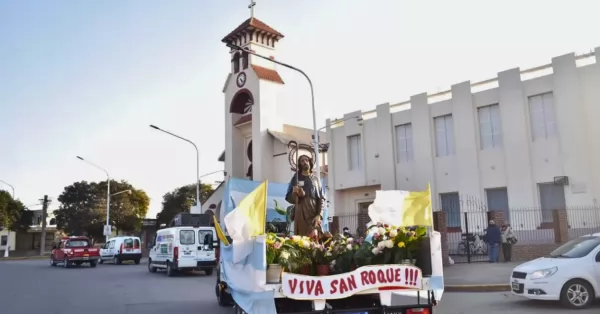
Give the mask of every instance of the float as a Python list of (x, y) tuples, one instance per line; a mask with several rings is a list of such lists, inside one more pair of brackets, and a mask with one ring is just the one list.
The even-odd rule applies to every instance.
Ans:
[[(444, 293), (441, 236), (429, 226), (405, 226), (401, 223), (394, 225), (389, 222), (403, 215), (401, 206), (390, 205), (389, 191), (378, 191), (375, 201), (369, 208), (370, 223), (365, 228), (364, 234), (351, 237), (325, 232), (322, 238), (316, 239), (295, 235), (290, 228), (273, 228), (273, 223), (288, 222), (285, 216), (287, 184), (268, 182), (265, 221), (265, 232), (246, 241), (220, 241), (220, 253), (215, 291), (219, 305), (234, 308), (236, 314), (266, 314), (343, 313), (350, 314), (401, 313), (406, 314), (415, 313), (430, 314)], [(222, 204), (220, 221), (237, 207), (241, 200), (259, 186), (261, 182), (230, 178), (227, 183)], [(228, 234), (224, 223), (219, 232)]]

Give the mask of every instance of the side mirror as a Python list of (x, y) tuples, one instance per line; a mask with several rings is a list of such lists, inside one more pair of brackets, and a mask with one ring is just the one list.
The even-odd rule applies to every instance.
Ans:
[(207, 249), (211, 250), (214, 249), (213, 238), (212, 234), (208, 233), (210, 234), (205, 235), (204, 240), (204, 246), (209, 248)]

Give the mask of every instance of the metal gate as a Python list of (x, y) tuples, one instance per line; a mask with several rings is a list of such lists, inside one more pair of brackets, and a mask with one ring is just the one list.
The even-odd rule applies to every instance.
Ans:
[(484, 239), (488, 223), (488, 213), (487, 206), (475, 198), (467, 197), (461, 197), (456, 193), (442, 194), (442, 210), (446, 212), (447, 222), (448, 247), (450, 256), (454, 263), (462, 263), (485, 262), (489, 262), (488, 246)]

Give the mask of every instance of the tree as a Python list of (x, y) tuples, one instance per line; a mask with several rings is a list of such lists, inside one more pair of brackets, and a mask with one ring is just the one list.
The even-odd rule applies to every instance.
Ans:
[[(184, 185), (186, 186), (179, 187), (172, 191), (167, 193), (163, 196), (162, 209), (157, 215), (157, 226), (164, 224), (168, 224), (176, 214), (183, 212), (189, 212), (192, 205), (195, 205), (196, 193), (196, 184)], [(200, 191), (200, 199), (203, 204), (210, 196), (214, 190), (210, 184), (201, 184)]]
[(13, 198), (8, 191), (0, 190), (0, 226), (13, 231), (24, 231), (28, 229), (33, 217), (31, 211), (27, 210), (22, 202)]
[[(117, 235), (120, 231), (127, 232), (140, 231), (142, 220), (146, 215), (149, 209), (150, 199), (145, 191), (136, 189), (125, 180), (119, 182), (111, 180), (110, 188), (112, 194), (118, 194), (111, 197), (110, 208), (110, 218), (111, 224), (116, 230)], [(101, 193), (106, 197), (106, 181), (98, 183), (98, 185)], [(120, 193), (118, 192), (129, 191), (129, 193)]]
[(106, 210), (102, 205), (107, 204), (99, 192), (98, 184), (93, 182), (81, 181), (65, 187), (58, 199), (60, 203), (58, 210), (54, 211), (57, 227), (68, 234), (87, 235), (93, 238), (102, 236), (105, 219)]
[[(66, 187), (58, 199), (61, 204), (58, 210), (54, 212), (56, 217), (57, 227), (71, 234), (86, 234), (91, 237), (102, 237), (104, 225), (106, 224), (106, 181), (97, 183), (81, 181)], [(126, 181), (117, 181), (111, 180), (110, 193), (115, 195), (111, 197), (110, 206), (110, 223), (117, 232), (132, 232), (140, 229), (142, 220), (147, 213), (149, 207), (150, 199), (143, 190), (136, 189)], [(131, 193), (118, 193), (129, 190)]]

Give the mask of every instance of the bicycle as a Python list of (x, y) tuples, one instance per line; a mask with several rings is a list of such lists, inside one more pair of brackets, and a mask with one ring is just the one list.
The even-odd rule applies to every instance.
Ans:
[[(458, 253), (461, 255), (485, 255), (488, 253), (488, 249), (487, 245), (483, 240), (481, 236), (476, 234), (475, 235), (471, 234), (464, 234), (462, 241), (458, 245)], [(467, 251), (467, 246), (469, 247), (469, 251)]]

